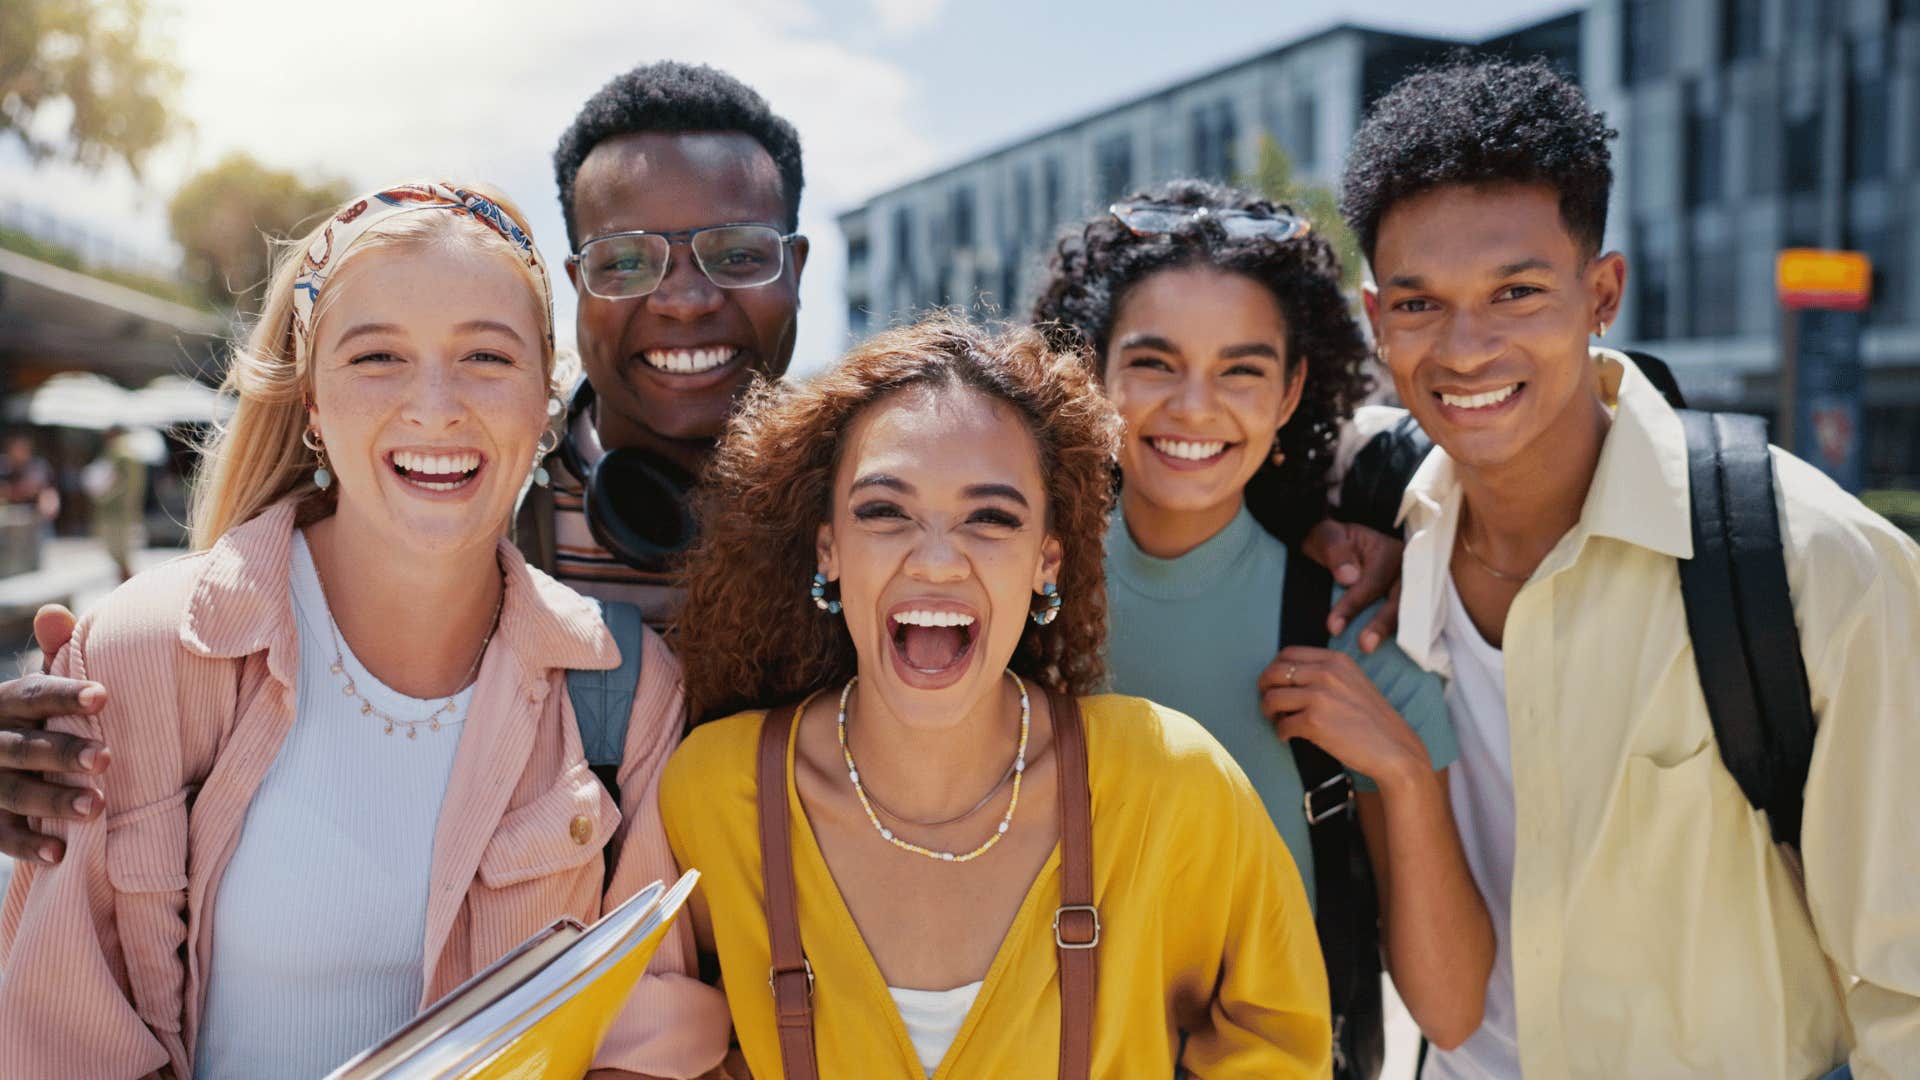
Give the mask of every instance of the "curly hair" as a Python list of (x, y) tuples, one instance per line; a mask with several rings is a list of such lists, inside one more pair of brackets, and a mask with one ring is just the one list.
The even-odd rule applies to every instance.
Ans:
[(1103, 559), (1120, 420), (1078, 359), (1052, 351), (1040, 334), (1026, 328), (990, 331), (946, 314), (870, 337), (831, 369), (803, 382), (761, 381), (749, 390), (728, 425), (695, 502), (700, 535), (683, 568), (687, 592), (675, 640), (694, 716), (708, 718), (786, 701), (849, 679), (856, 671), (856, 651), (843, 621), (816, 610), (804, 586), (816, 569), (818, 525), (828, 520), (843, 436), (863, 410), (904, 389), (971, 390), (1009, 406), (1033, 435), (1047, 492), (1046, 525), (1063, 547), (1058, 588), (1069, 601), (1052, 625), (1027, 625), (1009, 667), (1032, 682), (1077, 694), (1095, 692), (1103, 681), (1106, 620)]
[(577, 243), (573, 193), (579, 170), (593, 148), (606, 139), (632, 133), (739, 132), (751, 136), (769, 153), (779, 173), (788, 207), (787, 231), (797, 230), (801, 195), (804, 184), (800, 139), (793, 125), (773, 112), (760, 94), (734, 77), (709, 66), (663, 61), (637, 67), (611, 80), (584, 104), (554, 150), (553, 162), (569, 242)]
[(1544, 183), (1558, 191), (1562, 220), (1588, 257), (1598, 252), (1603, 241), (1613, 174), (1608, 142), (1619, 135), (1588, 102), (1578, 85), (1540, 59), (1525, 63), (1459, 57), (1442, 66), (1410, 75), (1377, 101), (1352, 140), (1343, 176), (1342, 211), (1368, 259), (1373, 258), (1381, 219), (1395, 203), (1447, 184)]
[[(1308, 365), (1300, 404), (1280, 432), (1277, 447), (1286, 454), (1282, 466), (1264, 462), (1247, 485), (1246, 502), (1264, 527), (1284, 539), (1295, 538), (1323, 512), (1324, 486), (1339, 428), (1371, 390), (1370, 351), (1341, 290), (1341, 270), (1331, 244), (1313, 233), (1291, 240), (1229, 236), (1218, 223), (1202, 219), (1173, 233), (1141, 236), (1109, 214), (1062, 234), (1031, 316), (1057, 348), (1075, 348), (1096, 377), (1102, 375), (1112, 327), (1129, 292), (1151, 276), (1166, 271), (1201, 266), (1241, 275), (1269, 289), (1285, 318), (1288, 362)], [(1195, 180), (1177, 180), (1137, 192), (1122, 201), (1273, 213), (1286, 209), (1256, 195)]]

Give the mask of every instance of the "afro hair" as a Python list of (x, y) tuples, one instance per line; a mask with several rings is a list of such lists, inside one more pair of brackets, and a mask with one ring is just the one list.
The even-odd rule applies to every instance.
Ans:
[(1588, 102), (1577, 85), (1540, 59), (1525, 63), (1458, 57), (1442, 66), (1414, 73), (1377, 100), (1352, 141), (1343, 176), (1342, 212), (1369, 260), (1374, 256), (1380, 222), (1394, 204), (1442, 186), (1508, 183), (1545, 184), (1557, 191), (1563, 223), (1588, 256), (1598, 252), (1603, 241), (1613, 174), (1608, 142), (1618, 134)]
[(583, 105), (554, 151), (555, 174), (570, 243), (575, 242), (574, 189), (579, 169), (595, 146), (609, 138), (632, 133), (713, 131), (740, 132), (753, 137), (768, 152), (779, 173), (788, 209), (786, 229), (796, 230), (804, 179), (799, 135), (789, 122), (773, 113), (760, 93), (731, 76), (710, 66), (663, 61), (635, 68), (611, 80)]

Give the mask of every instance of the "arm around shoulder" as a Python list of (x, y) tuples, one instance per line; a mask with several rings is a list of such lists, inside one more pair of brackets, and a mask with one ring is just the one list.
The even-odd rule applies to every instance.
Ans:
[[(719, 1063), (727, 1050), (730, 1021), (724, 994), (698, 980), (690, 912), (683, 910), (602, 1046), (594, 1064), (600, 1069), (620, 1069), (651, 1076), (689, 1077), (702, 1075)], [(668, 760), (686, 723), (679, 662), (651, 629), (644, 634), (640, 682), (636, 688), (620, 776), (622, 825), (619, 834), (619, 856), (605, 896), (609, 908), (658, 879), (669, 884), (679, 876), (660, 813), (660, 784)]]
[[(136, 1077), (170, 1067), (183, 1075), (188, 1068), (181, 1032), (185, 972), (179, 957), (185, 934), (187, 827), (186, 793), (175, 781), (172, 791), (159, 792), (133, 778), (113, 776), (107, 786), (108, 812), (85, 822), (45, 822), (40, 826), (66, 842), (66, 859), (52, 867), (21, 865), (9, 885), (0, 920), (0, 1074), (9, 1077)], [(106, 730), (145, 726), (171, 732), (170, 718), (137, 715), (139, 695), (123, 694), (111, 699), (100, 715), (58, 718), (52, 728), (98, 740)], [(54, 675), (88, 678), (89, 623), (84, 623), (53, 664)]]

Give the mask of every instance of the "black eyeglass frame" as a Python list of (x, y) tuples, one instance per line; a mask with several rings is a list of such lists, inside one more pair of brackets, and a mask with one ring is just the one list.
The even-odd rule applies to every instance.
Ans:
[[(592, 237), (565, 258), (565, 264), (577, 271), (582, 289), (596, 298), (614, 301), (641, 298), (657, 290), (671, 271), (672, 250), (676, 243), (686, 243), (693, 257), (694, 265), (715, 287), (732, 290), (763, 287), (776, 281), (784, 274), (793, 242), (804, 237), (799, 231), (781, 234), (777, 227), (763, 222), (727, 222), (687, 229), (666, 231), (646, 230), (631, 230)], [(585, 258), (590, 248), (601, 242), (637, 236), (660, 236), (668, 242), (668, 253), (662, 264), (659, 282), (647, 291), (616, 296), (609, 296), (594, 289), (584, 265)], [(715, 279), (692, 246), (695, 236), (706, 232), (732, 228), (748, 228), (765, 229), (773, 233), (779, 242), (780, 263), (767, 279), (751, 284), (728, 284)]]
[[(1298, 239), (1312, 232), (1312, 223), (1284, 203), (1273, 212), (1236, 208), (1217, 209), (1212, 207), (1146, 202), (1133, 203), (1117, 202), (1108, 207), (1109, 214), (1136, 236), (1172, 235), (1187, 227), (1198, 227), (1210, 220), (1217, 222), (1229, 236), (1237, 238), (1260, 237), (1282, 243)], [(1177, 220), (1172, 227), (1163, 229), (1147, 228), (1128, 218), (1141, 211), (1152, 211), (1172, 216)], [(1238, 230), (1227, 223), (1231, 221), (1243, 221), (1291, 227), (1275, 230), (1260, 229)]]

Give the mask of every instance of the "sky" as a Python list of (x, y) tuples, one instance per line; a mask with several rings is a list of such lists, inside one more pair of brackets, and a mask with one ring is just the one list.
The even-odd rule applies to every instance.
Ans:
[[(338, 176), (360, 189), (426, 176), (484, 180), (502, 188), (522, 206), (555, 273), (567, 252), (549, 156), (578, 106), (610, 77), (637, 64), (667, 58), (714, 64), (756, 87), (801, 133), (807, 173), (801, 228), (813, 239), (794, 370), (817, 369), (844, 346), (844, 248), (834, 218), (872, 194), (1030, 133), (1344, 21), (1441, 36), (1480, 37), (1570, 9), (1568, 0), (1375, 1), (1363, 7), (1325, 2), (1190, 0), (1174, 5), (1108, 0), (557, 0), (489, 5), (423, 0), (338, 0), (307, 6), (215, 0), (157, 0), (158, 29), (185, 75), (178, 108), (192, 129), (153, 157), (138, 182), (119, 167), (91, 173), (67, 166), (29, 163), (13, 140), (0, 141), (0, 205), (52, 214), (166, 263), (174, 257), (165, 222), (166, 200), (185, 178), (236, 150), (315, 179)], [(563, 344), (572, 340), (574, 296), (556, 280), (556, 322)]]

